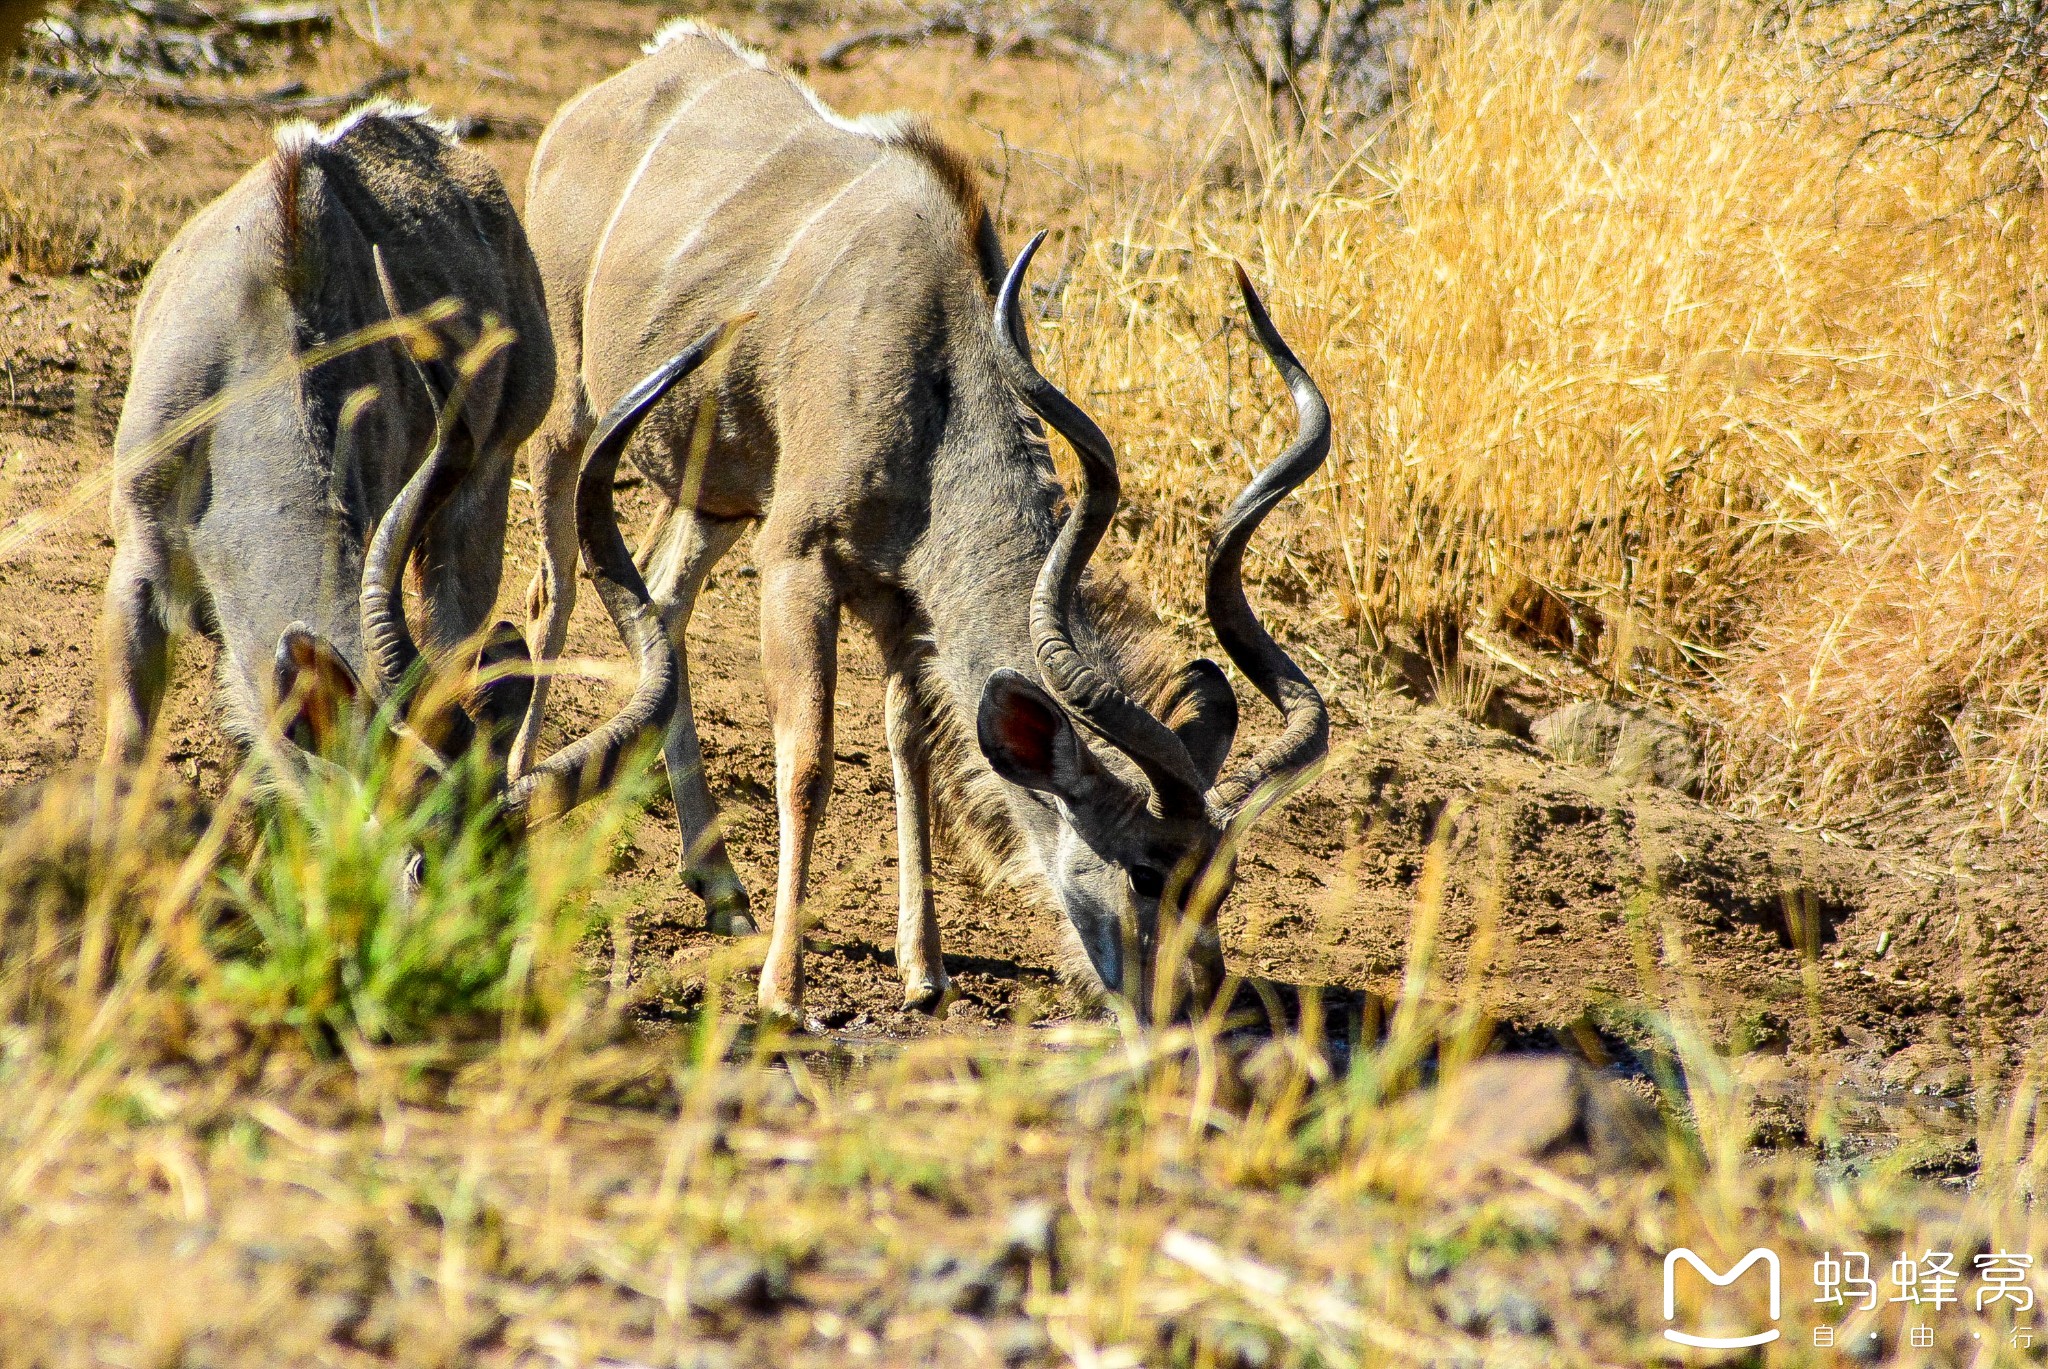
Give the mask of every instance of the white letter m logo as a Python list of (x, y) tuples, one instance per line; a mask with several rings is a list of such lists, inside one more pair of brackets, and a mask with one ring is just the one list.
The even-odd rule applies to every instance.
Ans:
[[(1767, 1266), (1769, 1281), (1769, 1316), (1774, 1323), (1779, 1318), (1781, 1305), (1779, 1259), (1773, 1250), (1760, 1247), (1752, 1250), (1725, 1274), (1717, 1273), (1688, 1248), (1675, 1248), (1665, 1257), (1663, 1280), (1663, 1310), (1666, 1321), (1675, 1319), (1675, 1270), (1681, 1259), (1688, 1263), (1713, 1287), (1727, 1287), (1753, 1265), (1762, 1262)], [(1775, 1327), (1759, 1333), (1735, 1337), (1700, 1336), (1672, 1329), (1664, 1330), (1665, 1339), (1683, 1345), (1710, 1349), (1753, 1347), (1775, 1341), (1781, 1333)]]

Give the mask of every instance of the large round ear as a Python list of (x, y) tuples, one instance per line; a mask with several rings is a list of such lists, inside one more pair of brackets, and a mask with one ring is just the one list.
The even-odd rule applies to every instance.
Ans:
[(473, 669), (473, 685), (465, 706), (493, 753), (501, 762), (508, 753), (515, 733), (525, 715), (534, 690), (531, 653), (523, 636), (512, 623), (501, 620), (494, 625), (478, 651)]
[(1240, 719), (1236, 697), (1221, 666), (1206, 658), (1198, 658), (1183, 669), (1163, 702), (1159, 715), (1168, 727), (1178, 735), (1205, 784), (1213, 786), (1232, 748)]
[(328, 755), (344, 744), (352, 727), (364, 692), (354, 671), (329, 642), (315, 634), (304, 622), (294, 622), (280, 635), (273, 660), (273, 709), (281, 733), (296, 745), (315, 754)]
[(994, 672), (986, 683), (977, 716), (977, 739), (983, 754), (999, 776), (1022, 787), (1072, 800), (1080, 798), (1096, 766), (1064, 710), (1041, 686), (1019, 671), (1006, 668)]

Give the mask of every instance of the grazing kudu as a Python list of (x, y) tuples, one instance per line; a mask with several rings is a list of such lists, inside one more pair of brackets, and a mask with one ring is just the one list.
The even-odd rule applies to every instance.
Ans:
[[(452, 649), (477, 635), (498, 594), (513, 453), (547, 410), (554, 360), (539, 275), (509, 199), (489, 166), (416, 111), (377, 104), (322, 130), (298, 123), (279, 131), (275, 152), (183, 228), (152, 271), (137, 311), (131, 381), (116, 439), (115, 550), (103, 618), (109, 761), (141, 759), (168, 681), (173, 631), (198, 629), (217, 639), (228, 729), (260, 750), (279, 730), (310, 751), (327, 751), (374, 707), (389, 707), (406, 732), (450, 762), (480, 742), (501, 766), (530, 691), (523, 642), (507, 623), (435, 689), (423, 677), (448, 671)], [(618, 456), (650, 403), (703, 358), (709, 337), (635, 387), (593, 435), (574, 512), (578, 539), (607, 605), (640, 662), (640, 686), (621, 716), (499, 792), (509, 819), (568, 806), (604, 783), (635, 736), (665, 726), (675, 698), (675, 663), (617, 527), (610, 496)], [(396, 337), (350, 347), (351, 336), (442, 300), (458, 301), (429, 335), (413, 330), (421, 356)], [(402, 582), (410, 565), (419, 587), (429, 666), (405, 619)], [(475, 338), (466, 354), (448, 361), (432, 354), (465, 327)]]
[[(647, 550), (649, 580), (686, 676), (664, 752), (683, 836), (683, 877), (709, 903), (713, 924), (750, 930), (746, 896), (718, 837), (690, 706), (684, 636), (694, 600), (713, 565), (753, 523), (780, 841), (773, 933), (758, 991), (765, 1013), (796, 1017), (802, 999), (799, 908), (830, 787), (837, 637), (843, 609), (872, 629), (887, 664), (886, 729), (894, 770), (900, 864), (898, 960), (909, 1006), (939, 1008), (947, 991), (930, 886), (931, 785), (938, 782), (945, 818), (1058, 905), (1101, 983), (1147, 1012), (1165, 908), (1186, 949), (1196, 992), (1221, 976), (1213, 914), (1233, 876), (1233, 827), (1303, 780), (1328, 747), (1322, 699), (1251, 614), (1239, 583), (1244, 544), (1265, 514), (1320, 464), (1329, 442), (1324, 403), (1245, 286), (1253, 327), (1294, 390), (1302, 437), (1229, 511), (1209, 572), (1208, 612), (1230, 657), (1285, 714), (1285, 732), (1237, 775), (1217, 781), (1236, 732), (1236, 701), (1221, 669), (1205, 659), (1174, 669), (1153, 629), (1110, 590), (1080, 583), (1119, 499), (1114, 455), (1099, 429), (1031, 366), (1017, 296), (1031, 248), (1009, 270), (971, 167), (914, 119), (848, 120), (833, 114), (801, 83), (722, 34), (684, 21), (663, 30), (642, 61), (572, 99), (545, 132), (532, 167), (526, 211), (561, 359), (554, 407), (530, 450), (544, 536), (529, 643), (543, 659), (560, 651), (574, 590), (575, 546), (568, 529), (574, 454), (598, 409), (678, 338), (740, 311), (756, 315), (716, 383), (703, 376), (656, 408), (631, 453), (670, 506)], [(1048, 448), (1020, 401), (1077, 447), (1087, 482), (1063, 525)], [(514, 762), (531, 753), (545, 694), (537, 687)]]

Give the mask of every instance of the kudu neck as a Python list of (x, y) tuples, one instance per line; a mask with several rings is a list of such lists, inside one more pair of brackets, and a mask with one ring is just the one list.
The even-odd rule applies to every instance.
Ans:
[(956, 423), (934, 457), (928, 527), (913, 568), (913, 589), (930, 623), (938, 671), (945, 680), (971, 736), (982, 687), (994, 671), (1006, 667), (1036, 674), (1029, 620), (1032, 592), (1058, 526), (1055, 504), (1058, 492), (1043, 445), (1032, 441), (1013, 409), (991, 412), (983, 422)]

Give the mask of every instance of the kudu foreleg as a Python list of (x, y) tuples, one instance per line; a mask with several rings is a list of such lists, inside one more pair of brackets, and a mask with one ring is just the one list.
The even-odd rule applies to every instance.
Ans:
[(137, 526), (122, 539), (110, 571), (103, 612), (100, 647), (106, 724), (104, 758), (110, 764), (137, 762), (143, 758), (170, 678), (172, 661), (168, 556), (152, 529)]
[(710, 571), (738, 540), (748, 525), (746, 521), (708, 519), (685, 507), (673, 512), (653, 548), (648, 568), (648, 584), (678, 661), (680, 693), (664, 742), (664, 760), (681, 836), (679, 866), (683, 882), (706, 903), (708, 930), (725, 935), (752, 935), (755, 929), (745, 888), (732, 865), (718, 827), (718, 811), (708, 789), (692, 704), (686, 636), (695, 602)]
[(907, 1009), (943, 1013), (950, 984), (943, 963), (931, 883), (931, 822), (928, 741), (914, 674), (895, 669), (888, 677), (885, 698), (885, 727), (892, 760), (899, 857), (899, 915), (896, 950)]
[(813, 558), (784, 560), (762, 557), (762, 659), (776, 759), (776, 793), (780, 833), (777, 888), (771, 944), (759, 979), (759, 1002), (763, 1015), (800, 1022), (803, 987), (801, 959), (802, 909), (812, 852), (828, 804), (833, 766), (833, 709), (840, 602), (826, 569)]

